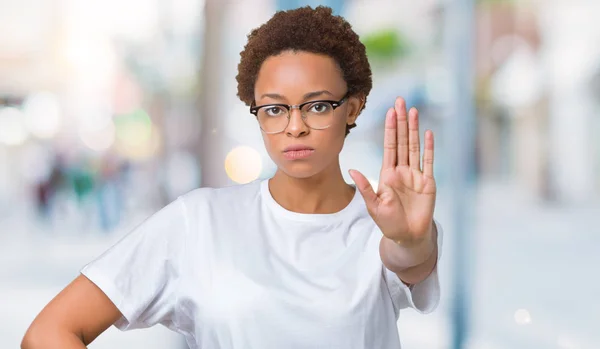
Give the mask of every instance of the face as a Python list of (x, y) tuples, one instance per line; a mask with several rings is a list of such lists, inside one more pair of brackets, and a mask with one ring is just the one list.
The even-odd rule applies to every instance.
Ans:
[[(344, 143), (346, 126), (353, 123), (358, 115), (362, 103), (359, 98), (351, 96), (333, 111), (333, 117), (329, 127), (324, 129), (315, 129), (308, 126), (302, 118), (302, 113), (297, 109), (291, 109), (289, 123), (283, 131), (275, 134), (262, 133), (265, 146), (271, 158), (276, 164), (279, 170), (294, 178), (306, 178), (321, 174), (339, 165), (338, 157)], [(321, 100), (340, 101), (347, 92), (347, 85), (335, 60), (330, 57), (311, 53), (287, 51), (266, 59), (260, 69), (255, 86), (255, 105), (281, 104), (296, 105), (306, 102)], [(308, 148), (308, 150), (294, 151), (289, 148)], [(320, 110), (318, 105), (315, 110)]]

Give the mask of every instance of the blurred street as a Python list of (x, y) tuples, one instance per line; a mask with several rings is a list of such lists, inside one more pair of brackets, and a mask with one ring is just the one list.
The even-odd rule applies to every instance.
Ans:
[[(435, 177), (438, 190), (435, 216), (445, 229), (443, 255), (439, 265), (443, 297), (439, 309), (426, 317), (410, 310), (401, 313), (398, 324), (404, 349), (600, 349), (600, 272), (600, 230), (595, 221), (600, 215), (600, 49), (600, 0), (480, 0), (476, 1), (342, 0), (154, 0), (9, 0), (0, 3), (0, 349), (17, 347), (26, 329), (45, 304), (79, 274), (81, 268), (119, 240), (145, 218), (180, 195), (198, 187), (240, 184), (271, 177), (277, 168), (265, 148), (257, 120), (237, 96), (236, 73), (248, 33), (279, 11), (306, 5), (325, 5), (348, 20), (364, 45), (372, 72), (373, 86), (364, 109), (338, 157), (347, 183), (351, 181), (346, 169), (357, 168), (375, 185), (382, 163), (385, 113), (399, 95), (418, 110), (421, 135), (427, 128), (435, 132)], [(182, 337), (160, 326), (123, 333), (112, 327), (95, 341), (90, 348), (186, 349)], [(464, 189), (474, 184), (474, 196)]]

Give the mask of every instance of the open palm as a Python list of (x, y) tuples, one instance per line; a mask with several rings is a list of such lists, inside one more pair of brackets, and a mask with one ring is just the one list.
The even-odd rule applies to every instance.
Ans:
[(421, 168), (421, 157), (419, 135), (418, 111), (413, 107), (407, 114), (405, 100), (399, 97), (395, 101), (395, 107), (389, 109), (386, 115), (384, 142), (384, 157), (377, 192), (375, 192), (367, 179), (359, 172), (351, 169), (350, 174), (363, 197), (370, 215), (386, 237), (393, 240), (402, 245), (408, 245), (419, 242), (426, 237), (432, 226), (436, 197), (436, 184), (433, 175), (434, 144), (433, 133), (429, 130), (425, 132), (425, 148), (423, 154), (423, 164)]

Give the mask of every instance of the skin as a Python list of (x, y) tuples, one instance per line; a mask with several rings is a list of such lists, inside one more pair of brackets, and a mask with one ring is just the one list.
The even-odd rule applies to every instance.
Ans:
[[(407, 284), (417, 283), (425, 279), (433, 270), (437, 261), (436, 230), (432, 223), (436, 189), (433, 177), (433, 133), (426, 132), (423, 168), (419, 165), (420, 152), (419, 145), (418, 112), (414, 109), (407, 113), (404, 100), (398, 97), (394, 107), (388, 111), (386, 121), (384, 161), (380, 176), (379, 187), (376, 192), (360, 172), (352, 170), (351, 175), (366, 203), (369, 213), (384, 234), (380, 246), (380, 254), (384, 265), (395, 273)], [(298, 110), (294, 109), (288, 127), (279, 134), (263, 134), (264, 145), (279, 169), (269, 181), (269, 188), (274, 199), (288, 210), (304, 213), (332, 213), (342, 210), (353, 198), (355, 189), (344, 182), (339, 163), (339, 155), (344, 143), (346, 125), (354, 123), (363, 105), (364, 96), (356, 95), (335, 110), (336, 121), (329, 128), (322, 130), (312, 130), (304, 123)], [(55, 349), (84, 348), (121, 317), (121, 313), (99, 288), (84, 276), (80, 275), (51, 301), (35, 319), (25, 334), (21, 345), (23, 349)], [(276, 103), (297, 104), (310, 100), (340, 100), (348, 90), (339, 67), (331, 57), (302, 52), (285, 52), (266, 60), (261, 68), (255, 87), (256, 105)], [(293, 144), (304, 144), (316, 149), (310, 157), (302, 160), (288, 160), (283, 155), (283, 148)], [(308, 98), (305, 94), (317, 91), (327, 91)]]
[(111, 301), (98, 287), (85, 277), (80, 275), (54, 298), (41, 312), (35, 319), (27, 331), (21, 344), (21, 349), (77, 349), (84, 348), (121, 317), (121, 313)]

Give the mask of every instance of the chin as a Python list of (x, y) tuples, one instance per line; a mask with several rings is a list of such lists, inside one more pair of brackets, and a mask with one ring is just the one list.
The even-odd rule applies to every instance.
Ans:
[(278, 169), (283, 172), (290, 177), (300, 179), (309, 178), (314, 176), (323, 171), (309, 162), (294, 162), (282, 164), (280, 162), (278, 165)]

